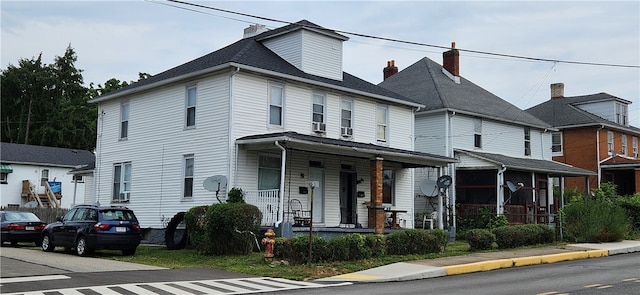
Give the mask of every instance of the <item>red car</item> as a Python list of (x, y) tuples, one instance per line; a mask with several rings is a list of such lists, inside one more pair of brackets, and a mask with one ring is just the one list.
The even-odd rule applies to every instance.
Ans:
[(47, 223), (41, 221), (35, 214), (30, 212), (10, 211), (0, 211), (1, 229), (1, 240), (2, 244), (9, 242), (12, 246), (16, 246), (20, 242), (33, 242), (37, 246), (41, 246), (41, 233)]

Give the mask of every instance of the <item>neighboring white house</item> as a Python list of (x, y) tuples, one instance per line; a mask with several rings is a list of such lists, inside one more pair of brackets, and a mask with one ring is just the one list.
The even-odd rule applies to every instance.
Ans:
[[(342, 65), (342, 43), (349, 38), (304, 20), (271, 31), (257, 25), (246, 28), (244, 38), (216, 51), (92, 100), (99, 105), (96, 171), (96, 195), (100, 204), (122, 204), (134, 210), (143, 228), (161, 229), (174, 214), (195, 206), (211, 204), (226, 200), (228, 190), (235, 186), (245, 191), (245, 200), (258, 206), (264, 214), (263, 224), (277, 227), (291, 219), (289, 203), (299, 201), (305, 209), (311, 209), (311, 196), (313, 191), (313, 227), (366, 227), (382, 232), (385, 220), (384, 207), (408, 212), (401, 226), (413, 227), (413, 167), (443, 167), (456, 160), (448, 157), (413, 151), (414, 112), (423, 105), (343, 72)], [(310, 181), (318, 182), (312, 191), (309, 185)]]
[[(455, 203), (457, 210), (447, 211), (451, 225), (455, 227), (455, 214), (459, 213), (461, 218), (474, 218), (480, 208), (488, 207), (498, 214), (505, 214), (511, 223), (550, 222), (548, 214), (556, 212), (558, 203), (553, 197), (552, 187), (549, 183), (553, 177), (576, 176), (589, 176), (592, 172), (552, 161), (551, 138), (552, 126), (513, 105), (460, 76), (459, 71), (459, 53), (454, 43), (451, 50), (443, 53), (443, 66), (427, 58), (422, 59), (399, 72), (393, 63), (383, 70), (386, 79), (378, 85), (422, 103), (426, 107), (416, 112), (415, 139), (415, 149), (459, 159), (459, 163), (451, 163), (445, 172), (452, 177), (452, 187), (447, 191), (449, 197), (445, 207), (452, 208)], [(432, 169), (417, 169), (415, 174), (416, 180), (416, 210), (429, 212), (435, 209), (430, 197), (437, 175)], [(444, 218), (438, 218), (440, 228)], [(535, 215), (541, 216), (536, 220)]]
[[(90, 151), (62, 148), (28, 145), (2, 142), (0, 147), (1, 175), (0, 187), (1, 205), (5, 207), (21, 207), (30, 202), (30, 206), (38, 203), (36, 198), (40, 198), (43, 206), (48, 207), (69, 208), (76, 204), (85, 203), (88, 196), (86, 188), (91, 191), (93, 181), (92, 170), (82, 175), (75, 175), (69, 174), (72, 170), (92, 164), (95, 160), (94, 154)], [(52, 188), (53, 198), (57, 204), (48, 204), (47, 191), (47, 186), (49, 182), (56, 183)], [(56, 193), (59, 187), (60, 193)]]

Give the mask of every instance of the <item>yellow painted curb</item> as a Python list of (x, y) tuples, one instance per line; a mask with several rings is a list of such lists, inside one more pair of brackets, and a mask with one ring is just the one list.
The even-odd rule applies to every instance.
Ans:
[(551, 263), (565, 261), (580, 259), (608, 256), (608, 250), (589, 250), (587, 251), (574, 252), (535, 256), (523, 257), (508, 259), (502, 259), (478, 262), (444, 267), (448, 275), (452, 275), (498, 269), (547, 263)]

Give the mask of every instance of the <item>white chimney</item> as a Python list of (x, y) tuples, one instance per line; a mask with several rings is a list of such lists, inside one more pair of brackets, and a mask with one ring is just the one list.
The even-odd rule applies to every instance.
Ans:
[(255, 36), (266, 31), (267, 31), (267, 29), (265, 25), (255, 24), (256, 25), (251, 25), (248, 27), (244, 29), (244, 34), (243, 38), (246, 38)]

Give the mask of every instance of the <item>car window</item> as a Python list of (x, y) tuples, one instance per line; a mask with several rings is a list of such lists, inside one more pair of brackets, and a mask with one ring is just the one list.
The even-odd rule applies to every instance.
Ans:
[(97, 213), (95, 209), (94, 211), (92, 208), (92, 210), (88, 210), (87, 214), (87, 218), (85, 219), (89, 220), (98, 221)]
[(73, 208), (75, 209), (71, 209), (63, 218), (63, 221), (68, 221), (72, 220), (73, 217), (77, 210), (77, 209)]
[(76, 221), (85, 220), (86, 218), (86, 214), (89, 209), (87, 208), (79, 208), (74, 216), (72, 220)]
[(129, 221), (136, 221), (134, 214), (130, 211), (114, 209), (112, 210), (102, 210), (100, 214), (101, 214), (102, 221), (103, 220), (108, 220)]

